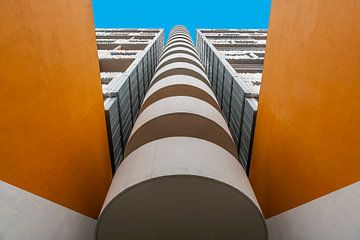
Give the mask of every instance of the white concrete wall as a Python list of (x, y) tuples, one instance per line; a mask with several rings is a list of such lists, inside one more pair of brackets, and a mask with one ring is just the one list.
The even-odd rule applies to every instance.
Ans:
[(266, 220), (267, 222), (270, 240), (360, 240), (360, 181), (351, 185), (331, 193), (312, 201), (282, 213)]
[(0, 240), (88, 240), (92, 240), (94, 235), (96, 220), (69, 209), (50, 201), (1, 181), (0, 182)]

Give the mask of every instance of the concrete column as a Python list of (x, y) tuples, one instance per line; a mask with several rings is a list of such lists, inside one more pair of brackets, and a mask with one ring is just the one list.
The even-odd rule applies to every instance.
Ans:
[(96, 227), (96, 239), (102, 240), (107, 239), (267, 239), (267, 229), (260, 209), (245, 172), (236, 158), (237, 154), (235, 145), (225, 120), (222, 115), (217, 101), (210, 87), (210, 83), (205, 74), (188, 32), (183, 26), (176, 26), (172, 31), (156, 72), (152, 80), (126, 147), (125, 158), (115, 175), (104, 204)]

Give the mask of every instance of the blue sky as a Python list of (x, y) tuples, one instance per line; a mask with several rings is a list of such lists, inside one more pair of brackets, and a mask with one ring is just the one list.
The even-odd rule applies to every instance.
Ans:
[(195, 41), (195, 29), (200, 28), (267, 28), (269, 19), (271, 0), (228, 0), (208, 1), (186, 0), (177, 1), (133, 0), (93, 0), (93, 8), (96, 27), (110, 27), (133, 28), (165, 28), (165, 37), (174, 25), (181, 24), (187, 27), (191, 32), (193, 38)]

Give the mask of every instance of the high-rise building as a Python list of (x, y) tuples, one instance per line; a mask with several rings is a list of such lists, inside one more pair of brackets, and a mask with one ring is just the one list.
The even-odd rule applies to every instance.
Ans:
[(218, 239), (230, 239), (237, 236), (247, 239), (267, 239), (266, 225), (244, 170), (237, 159), (238, 154), (232, 137), (215, 96), (187, 29), (178, 25), (171, 32), (144, 100), (125, 149), (125, 157), (114, 177), (98, 221), (95, 238), (99, 240), (110, 239), (199, 239), (214, 236)]
[(334, 0), (329, 2), (314, 0), (273, 0), (269, 30), (233, 29), (198, 29), (195, 43), (184, 26), (177, 26), (173, 28), (164, 47), (164, 31), (160, 29), (94, 29), (91, 0), (33, 1), (11, 0), (0, 4), (0, 118), (0, 240), (171, 239), (213, 239), (302, 240), (325, 239), (358, 240), (360, 235), (360, 80), (360, 33), (359, 22), (360, 8), (358, 0)]
[(106, 120), (112, 170), (115, 172), (123, 158), (125, 147), (135, 120), (138, 114), (140, 106), (147, 91), (149, 83), (152, 78), (162, 50), (164, 41), (163, 30), (159, 29), (96, 29), (96, 37), (99, 61), (102, 88), (104, 99), (104, 106), (106, 114)]
[(223, 113), (235, 142), (237, 148), (239, 160), (249, 174), (251, 158), (251, 154), (256, 118), (262, 73), (262, 68), (264, 59), (267, 33), (266, 30), (236, 29), (199, 29), (197, 32), (197, 49), (211, 83), (212, 88), (220, 104)]

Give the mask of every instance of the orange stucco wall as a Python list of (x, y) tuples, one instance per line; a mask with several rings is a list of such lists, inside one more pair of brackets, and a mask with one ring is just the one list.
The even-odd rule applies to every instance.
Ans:
[(92, 217), (97, 217), (111, 181), (111, 172), (98, 64), (91, 1), (87, 0), (78, 1), (70, 0), (55, 1), (51, 0), (34, 1), (12, 0), (2, 0), (0, 10), (0, 149), (0, 179), (67, 207)]
[(333, 0), (329, 1), (311, 0), (273, 0), (272, 5), (265, 60), (254, 141), (250, 179), (256, 194), (266, 216), (272, 216), (360, 180), (360, 0)]

